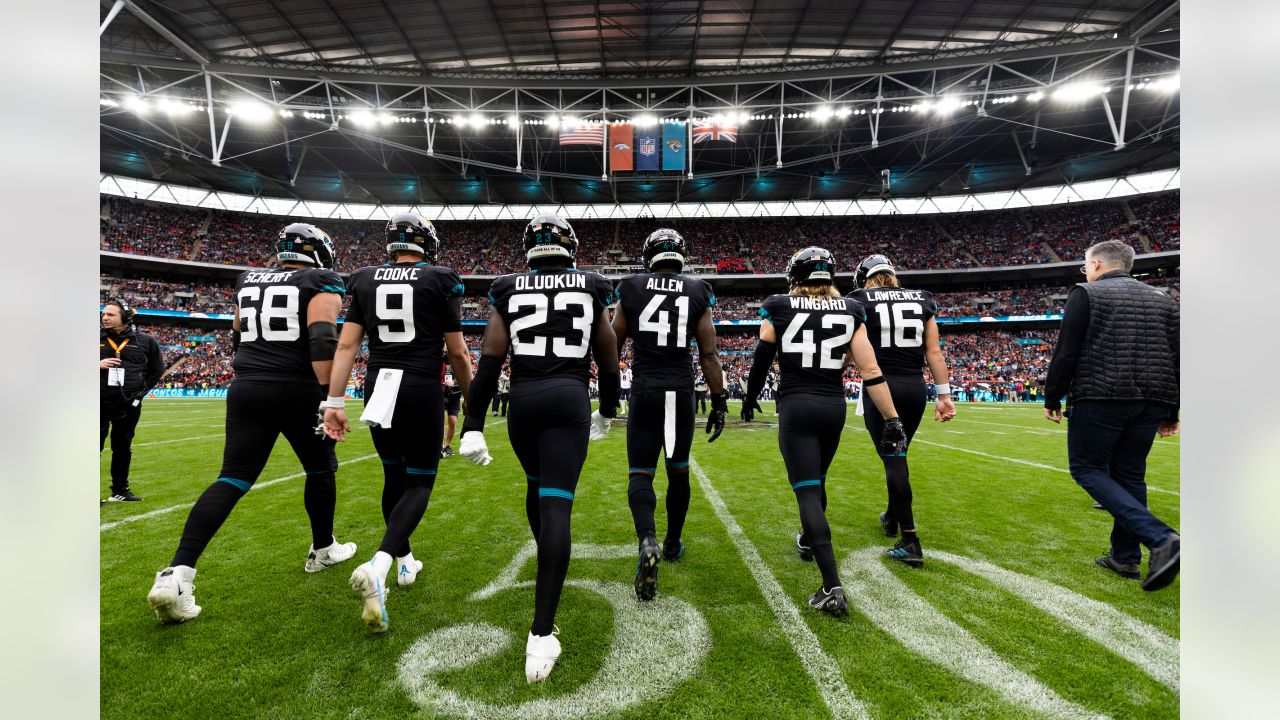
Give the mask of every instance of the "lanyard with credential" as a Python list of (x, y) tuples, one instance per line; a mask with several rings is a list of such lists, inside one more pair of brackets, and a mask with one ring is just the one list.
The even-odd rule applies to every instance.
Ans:
[(107, 338), (108, 343), (110, 344), (115, 353), (116, 358), (120, 358), (122, 350), (129, 344), (129, 340), (125, 339), (121, 344), (117, 345), (111, 338)]

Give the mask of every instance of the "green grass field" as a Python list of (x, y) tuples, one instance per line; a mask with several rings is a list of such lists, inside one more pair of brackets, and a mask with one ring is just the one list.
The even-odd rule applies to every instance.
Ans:
[[(381, 537), (381, 466), (363, 429), (339, 447), (337, 535), (360, 544), (357, 559), (313, 576), (302, 571), (309, 540), (300, 468), (282, 439), (262, 476), (202, 557), (196, 584), (202, 616), (182, 626), (159, 626), (145, 599), (155, 574), (171, 558), (190, 504), (216, 476), (222, 451), (223, 402), (204, 400), (149, 400), (135, 441), (132, 485), (146, 502), (101, 508), (101, 707), (104, 718), (360, 718), (421, 716), (694, 718), (709, 717), (1175, 717), (1178, 712), (1179, 585), (1152, 594), (1095, 566), (1091, 560), (1107, 550), (1110, 520), (1066, 474), (1065, 432), (1031, 406), (960, 405), (958, 419), (942, 426), (927, 416), (910, 454), (916, 518), (927, 561), (919, 571), (874, 556), (888, 544), (876, 519), (886, 502), (882, 469), (851, 405), (846, 435), (828, 480), (830, 522), (851, 609), (837, 620), (808, 609), (803, 599), (821, 583), (817, 568), (794, 554), (798, 515), (777, 447), (774, 408), (750, 425), (733, 422), (713, 445), (697, 430), (685, 559), (660, 568), (658, 601), (641, 606), (631, 593), (635, 540), (626, 500), (625, 429), (620, 421), (606, 440), (593, 444), (574, 500), (574, 559), (557, 620), (565, 653), (545, 686), (528, 686), (523, 678), (523, 649), (533, 605), (522, 472), (506, 440), (505, 423), (491, 418), (486, 434), (495, 462), (481, 469), (458, 456), (443, 460), (426, 518), (411, 540), (425, 566), (415, 586), (390, 592), (390, 632), (372, 636), (359, 620), (360, 600), (346, 584), (350, 570), (373, 554)], [(1152, 510), (1175, 528), (1179, 523), (1179, 440), (1157, 439), (1148, 466)], [(662, 534), (665, 479), (658, 478), (658, 525)], [(102, 490), (107, 486), (108, 451), (101, 460)]]

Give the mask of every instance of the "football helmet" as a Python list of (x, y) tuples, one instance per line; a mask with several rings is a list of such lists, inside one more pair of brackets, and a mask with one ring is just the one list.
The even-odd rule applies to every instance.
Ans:
[(858, 288), (863, 288), (870, 276), (880, 272), (887, 272), (896, 276), (896, 270), (891, 260), (884, 255), (874, 254), (869, 256), (860, 263), (855, 272), (855, 286)]
[(276, 246), (277, 250), (276, 255), (278, 262), (300, 262), (330, 269), (334, 268), (336, 253), (334, 244), (326, 232), (315, 226), (307, 223), (292, 223), (280, 231)]
[(645, 269), (652, 271), (655, 264), (661, 262), (676, 261), (682, 271), (689, 251), (687, 241), (675, 230), (667, 228), (660, 228), (649, 235), (643, 245), (642, 251)]
[(534, 217), (525, 228), (523, 239), (527, 262), (532, 265), (537, 261), (554, 258), (566, 258), (571, 264), (575, 264), (579, 242), (573, 229), (568, 222), (552, 213), (541, 213)]
[(386, 227), (387, 252), (407, 251), (422, 253), (427, 262), (437, 264), (440, 241), (433, 224), (427, 219), (416, 213), (400, 213), (391, 218)]
[(835, 259), (833, 254), (824, 248), (816, 247), (807, 247), (795, 253), (789, 261), (786, 273), (788, 281), (791, 287), (807, 283), (834, 283), (835, 277)]

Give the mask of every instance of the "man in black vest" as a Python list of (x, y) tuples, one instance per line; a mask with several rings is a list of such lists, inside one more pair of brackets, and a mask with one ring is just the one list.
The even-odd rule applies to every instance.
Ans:
[(1051, 362), (1044, 395), (1046, 418), (1058, 424), (1063, 416), (1061, 400), (1065, 395), (1069, 401), (1068, 454), (1072, 478), (1114, 517), (1110, 553), (1095, 562), (1125, 578), (1138, 579), (1142, 544), (1151, 549), (1143, 590), (1154, 591), (1170, 585), (1179, 569), (1180, 536), (1147, 508), (1146, 459), (1156, 435), (1169, 436), (1178, 432), (1180, 331), (1178, 304), (1167, 294), (1130, 277), (1135, 251), (1125, 242), (1108, 240), (1089, 247), (1081, 271), (1089, 280), (1074, 287), (1068, 296), (1058, 344)]
[(109, 433), (111, 438), (111, 494), (101, 502), (135, 502), (143, 500), (131, 491), (128, 478), (131, 461), (131, 445), (140, 416), (142, 399), (160, 379), (165, 369), (158, 343), (149, 335), (138, 331), (133, 326), (134, 311), (123, 300), (111, 299), (104, 305), (101, 316), (100, 345), (100, 450), (105, 444)]

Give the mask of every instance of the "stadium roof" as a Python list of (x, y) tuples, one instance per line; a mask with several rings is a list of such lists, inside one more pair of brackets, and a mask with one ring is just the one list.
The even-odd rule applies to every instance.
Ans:
[[(284, 0), (280, 2), (102, 0), (101, 169), (106, 172), (226, 191), (337, 202), (414, 203), (642, 202), (827, 199), (879, 196), (882, 170), (889, 168), (893, 195), (915, 196), (1018, 189), (1178, 166), (1178, 2), (1159, 0), (1021, 2), (713, 0), (626, 3), (531, 0)], [(555, 127), (566, 115), (578, 120), (701, 119), (727, 115), (758, 119), (739, 120), (737, 141), (693, 145), (691, 173), (617, 173), (604, 167), (601, 147), (560, 146)], [(271, 115), (252, 121), (246, 99)], [(137, 113), (139, 96), (149, 102), (150, 114)]]

